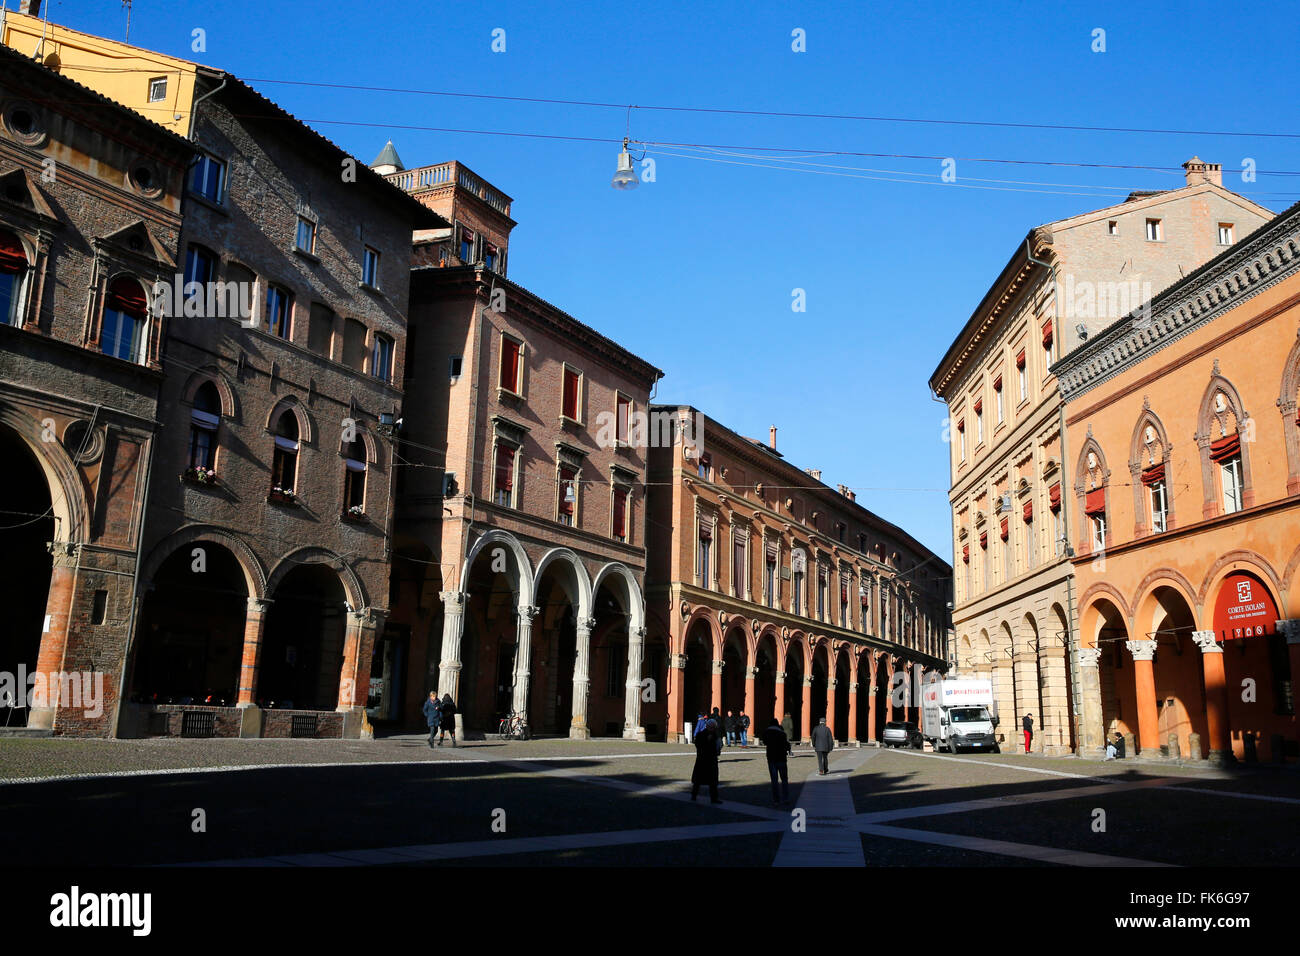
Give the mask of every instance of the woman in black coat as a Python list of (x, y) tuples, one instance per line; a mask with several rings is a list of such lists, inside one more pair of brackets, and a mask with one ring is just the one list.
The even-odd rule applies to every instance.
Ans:
[(706, 722), (705, 729), (694, 736), (694, 743), (697, 753), (691, 780), (692, 784), (691, 800), (696, 800), (700, 786), (705, 785), (709, 787), (711, 803), (718, 804), (722, 802), (718, 796), (718, 736), (720, 732), (716, 722), (710, 719)]
[(444, 695), (440, 711), (441, 719), (438, 746), (442, 745), (443, 737), (446, 733), (450, 733), (453, 748), (457, 746), (455, 733), (456, 729), (456, 707), (449, 693)]

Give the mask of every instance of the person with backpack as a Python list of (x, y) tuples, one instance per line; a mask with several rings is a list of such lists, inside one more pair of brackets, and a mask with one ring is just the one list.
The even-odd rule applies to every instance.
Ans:
[(438, 742), (438, 746), (442, 745), (444, 734), (450, 732), (452, 747), (457, 747), (455, 732), (456, 728), (455, 716), (457, 711), (449, 692), (443, 696), (440, 711), (440, 732)]
[(817, 727), (812, 731), (811, 738), (812, 745), (817, 755), (819, 774), (824, 775), (828, 774), (828, 762), (829, 754), (834, 747), (835, 743), (832, 733), (826, 723), (826, 718), (822, 716)]
[[(787, 756), (793, 752), (789, 739), (774, 717), (762, 735), (762, 740), (767, 749), (767, 762), (771, 781), (774, 805), (789, 801), (788, 767)], [(778, 779), (782, 787), (778, 793)]]
[(438, 734), (441, 720), (441, 704), (435, 691), (430, 691), (429, 698), (423, 705), (423, 712), (426, 717), (428, 726), (430, 730), (428, 744), (431, 749), (435, 746), (435, 740)]
[(708, 785), (711, 804), (721, 804), (718, 794), (718, 754), (721, 747), (718, 723), (710, 718), (704, 721), (704, 729), (696, 733), (694, 741), (697, 753), (691, 779), (691, 801), (696, 800), (700, 787), (704, 785)]
[(743, 747), (747, 747), (747, 731), (750, 725), (750, 718), (742, 711), (737, 716), (737, 723), (739, 728), (740, 744)]

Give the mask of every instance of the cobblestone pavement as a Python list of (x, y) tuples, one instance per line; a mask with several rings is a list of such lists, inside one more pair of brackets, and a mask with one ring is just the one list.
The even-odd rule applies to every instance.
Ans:
[[(832, 775), (817, 779), (812, 751), (799, 747), (790, 762), (791, 806), (773, 806), (763, 750), (730, 748), (720, 758), (723, 806), (689, 802), (690, 746), (608, 740), (478, 741), (430, 750), (423, 736), (403, 735), (368, 741), (270, 740), (114, 740), (0, 739), (0, 824), (14, 853), (56, 853), (71, 865), (225, 863), (279, 865), (416, 865), (444, 863), (564, 865), (798, 864), (851, 865), (1264, 865), (1289, 862), (1280, 833), (1294, 832), (1300, 813), (1300, 774), (1273, 768), (1230, 771), (1007, 754), (954, 756), (906, 751), (841, 749), (832, 755)], [(203, 812), (207, 831), (196, 834), (190, 824), (197, 809)], [(1210, 843), (1197, 836), (1211, 826), (1224, 838)], [(66, 821), (79, 818), (94, 826), (68, 827)]]

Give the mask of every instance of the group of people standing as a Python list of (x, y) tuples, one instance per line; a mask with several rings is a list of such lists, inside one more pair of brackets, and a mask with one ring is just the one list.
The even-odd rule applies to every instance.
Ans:
[(440, 701), (435, 691), (431, 691), (423, 709), (430, 731), (428, 743), (431, 748), (435, 746), (441, 746), (447, 734), (450, 734), (452, 747), (456, 747), (456, 707), (450, 695), (446, 693)]
[[(723, 719), (715, 707), (711, 715), (700, 714), (691, 736), (697, 753), (691, 779), (691, 800), (695, 801), (702, 786), (708, 786), (711, 804), (723, 803), (718, 794), (719, 778), (718, 758), (723, 748), (723, 733), (731, 737), (733, 727), (740, 726), (740, 746), (747, 746), (748, 719), (743, 713), (737, 716), (730, 713)], [(788, 758), (793, 752), (791, 741), (792, 724), (788, 715), (782, 723), (773, 718), (761, 734), (761, 741), (765, 747), (774, 805), (789, 804), (789, 781)], [(828, 757), (835, 744), (833, 736), (823, 716), (810, 737), (818, 759), (819, 775), (829, 774)]]

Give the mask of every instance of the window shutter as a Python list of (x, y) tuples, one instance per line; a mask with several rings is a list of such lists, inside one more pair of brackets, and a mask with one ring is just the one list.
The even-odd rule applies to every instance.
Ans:
[(1089, 516), (1100, 515), (1104, 515), (1105, 509), (1105, 490), (1103, 486), (1088, 492), (1085, 501), (1085, 514)]
[(566, 370), (565, 375), (563, 403), (564, 401), (564, 414), (575, 421), (578, 417), (578, 405), (579, 377), (577, 373)]
[(1049, 500), (1050, 510), (1054, 512), (1058, 511), (1060, 507), (1061, 486), (1058, 481), (1049, 488)]
[(496, 490), (510, 491), (512, 487), (515, 450), (503, 445), (499, 445), (497, 451), (496, 478)]
[(1141, 481), (1144, 485), (1151, 485), (1165, 479), (1165, 465), (1162, 461), (1162, 463), (1149, 467), (1142, 472)]
[(1213, 442), (1210, 451), (1210, 457), (1213, 462), (1220, 462), (1233, 457), (1240, 452), (1240, 436), (1235, 431), (1232, 435), (1228, 435)]
[(615, 490), (613, 523), (615, 535), (621, 536), (625, 536), (626, 500), (627, 491), (623, 489)]

